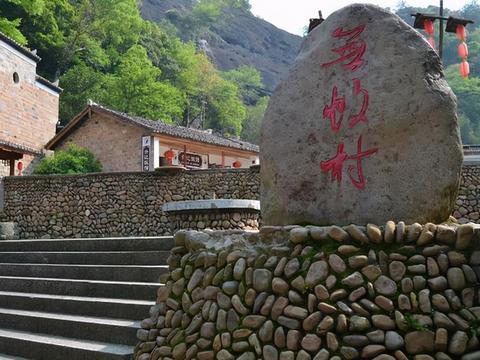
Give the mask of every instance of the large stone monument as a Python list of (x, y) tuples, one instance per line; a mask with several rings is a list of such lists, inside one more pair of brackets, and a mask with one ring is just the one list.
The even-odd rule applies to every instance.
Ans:
[(175, 245), (168, 260), (170, 273), (162, 277), (156, 304), (142, 323), (135, 355), (136, 360), (174, 359), (223, 360), (480, 360), (480, 230), (476, 225), (446, 222), (455, 199), (462, 157), (455, 111), (455, 99), (444, 79), (438, 56), (420, 36), (394, 15), (371, 5), (352, 5), (335, 13), (309, 35), (290, 75), (273, 97), (264, 126), (261, 173), (263, 185), (262, 204), (264, 220), (271, 226), (262, 226), (259, 232), (231, 231), (180, 231), (175, 234)]
[(271, 99), (263, 124), (261, 145), (262, 215), (265, 224), (363, 224), (391, 220), (413, 222), (441, 222), (449, 217), (456, 197), (462, 162), (462, 152), (456, 113), (455, 97), (445, 80), (438, 55), (420, 34), (392, 13), (371, 5), (354, 4), (336, 12), (309, 34), (289, 75), (278, 87)]

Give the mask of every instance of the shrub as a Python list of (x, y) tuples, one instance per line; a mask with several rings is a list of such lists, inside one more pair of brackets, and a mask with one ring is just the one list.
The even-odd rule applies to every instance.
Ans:
[(101, 172), (102, 168), (100, 161), (96, 159), (94, 154), (89, 150), (74, 144), (70, 144), (67, 149), (56, 152), (54, 156), (45, 158), (39, 163), (35, 169), (34, 174), (46, 175), (53, 174), (70, 174)]

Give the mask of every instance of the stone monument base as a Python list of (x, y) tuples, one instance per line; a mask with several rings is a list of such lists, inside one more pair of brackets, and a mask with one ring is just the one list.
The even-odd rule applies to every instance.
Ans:
[(17, 233), (16, 224), (13, 222), (0, 222), (0, 240), (12, 240), (18, 238)]
[(356, 359), (397, 360), (406, 359), (469, 360), (480, 359), (480, 316), (479, 289), (480, 261), (479, 230), (472, 224), (412, 224), (387, 222), (384, 226), (368, 225), (364, 227), (355, 225), (320, 227), (307, 226), (263, 227), (260, 232), (224, 231), (180, 231), (175, 234), (175, 245), (169, 259), (170, 273), (160, 280), (166, 284), (158, 290), (157, 304), (151, 308), (150, 317), (144, 320), (138, 334), (139, 341), (134, 358), (138, 360), (157, 359), (238, 359), (327, 360)]

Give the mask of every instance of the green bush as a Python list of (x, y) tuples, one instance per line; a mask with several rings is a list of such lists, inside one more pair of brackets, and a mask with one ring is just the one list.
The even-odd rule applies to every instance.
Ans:
[(35, 169), (34, 174), (44, 175), (55, 174), (72, 174), (101, 172), (102, 168), (100, 161), (96, 159), (94, 154), (89, 150), (74, 144), (70, 144), (67, 149), (56, 152), (54, 156), (45, 158), (39, 163)]

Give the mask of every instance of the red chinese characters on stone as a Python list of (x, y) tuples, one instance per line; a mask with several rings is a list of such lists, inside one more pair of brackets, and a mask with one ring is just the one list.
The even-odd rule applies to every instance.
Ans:
[[(330, 124), (331, 128), (336, 134), (340, 130), (341, 124), (343, 120), (343, 114), (345, 110), (346, 106), (346, 102), (345, 97), (338, 98), (338, 90), (335, 85), (332, 91), (332, 97), (331, 104), (324, 107), (323, 114), (325, 119), (330, 118)], [(340, 117), (337, 121), (337, 110), (340, 114)]]
[(368, 90), (362, 88), (360, 79), (355, 78), (353, 81), (353, 93), (356, 97), (360, 94), (364, 95), (363, 96), (362, 106), (359, 113), (350, 117), (349, 122), (349, 128), (355, 127), (358, 123), (362, 122), (367, 123), (368, 119), (366, 113), (368, 109), (369, 101), (369, 95)]
[(341, 63), (343, 68), (351, 71), (355, 71), (363, 65), (363, 56), (366, 50), (366, 44), (364, 40), (358, 38), (365, 28), (365, 25), (361, 25), (351, 30), (343, 30), (343, 28), (338, 28), (333, 32), (332, 36), (336, 38), (342, 38), (347, 37), (347, 41), (345, 45), (330, 50), (340, 56), (332, 61), (322, 64), (324, 68), (332, 66)]
[[(343, 116), (347, 106), (345, 97), (338, 97), (338, 89), (335, 85), (332, 91), (332, 97), (330, 105), (325, 105), (323, 112), (324, 119), (329, 119), (331, 128), (335, 133), (339, 132), (343, 120)], [(366, 115), (369, 103), (369, 95), (368, 90), (362, 88), (360, 79), (355, 78), (353, 81), (353, 94), (356, 96), (363, 95), (362, 106), (358, 114), (350, 116), (348, 127), (351, 128), (355, 127), (358, 123), (362, 122), (367, 123), (368, 119)], [(339, 117), (337, 120), (337, 111), (339, 113)]]
[(360, 190), (365, 187), (366, 181), (363, 172), (362, 159), (370, 156), (378, 151), (378, 148), (374, 148), (362, 151), (362, 136), (360, 136), (357, 141), (357, 153), (353, 155), (348, 155), (344, 149), (344, 143), (340, 142), (337, 147), (337, 154), (331, 159), (320, 164), (321, 172), (332, 172), (332, 179), (340, 183), (342, 179), (344, 162), (347, 161), (352, 160), (356, 161), (356, 165), (348, 165), (348, 175), (353, 185)]

